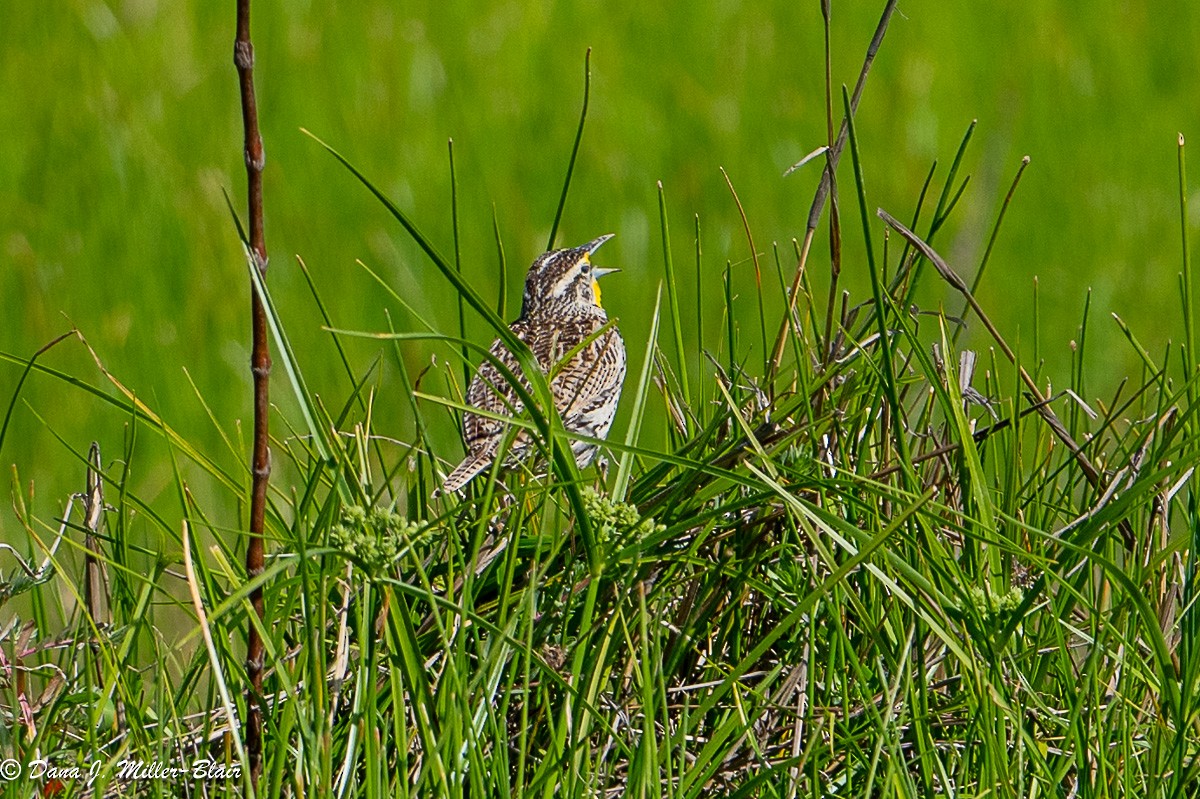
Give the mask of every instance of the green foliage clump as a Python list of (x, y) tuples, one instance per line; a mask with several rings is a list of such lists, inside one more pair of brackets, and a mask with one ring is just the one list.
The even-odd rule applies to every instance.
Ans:
[(1017, 609), (1025, 599), (1025, 592), (1015, 585), (1006, 592), (1002, 593), (975, 585), (969, 588), (968, 597), (970, 604), (985, 621), (991, 621), (1007, 615)]
[(380, 568), (392, 562), (397, 556), (405, 542), (419, 529), (419, 525), (403, 517), (392, 509), (376, 508), (368, 509), (354, 504), (343, 509), (338, 522), (330, 529), (330, 541), (332, 545), (346, 552), (369, 569)]
[(582, 496), (585, 509), (594, 526), (597, 539), (601, 541), (613, 540), (619, 533), (632, 536), (636, 541), (665, 530), (665, 525), (656, 523), (653, 517), (642, 518), (636, 507), (630, 504), (619, 502), (601, 494), (590, 486), (583, 489)]

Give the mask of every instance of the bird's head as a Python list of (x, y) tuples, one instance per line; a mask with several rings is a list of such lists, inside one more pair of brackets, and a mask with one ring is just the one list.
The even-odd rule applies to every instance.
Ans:
[(619, 269), (595, 267), (590, 260), (593, 253), (614, 234), (607, 234), (579, 247), (549, 251), (538, 257), (528, 271), (524, 292), (522, 316), (526, 318), (549, 313), (569, 313), (573, 310), (601, 307), (601, 295), (598, 279)]

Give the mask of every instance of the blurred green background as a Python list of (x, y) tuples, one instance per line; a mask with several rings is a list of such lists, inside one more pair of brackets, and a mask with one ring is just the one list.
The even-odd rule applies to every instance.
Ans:
[[(516, 314), (524, 268), (544, 247), (557, 204), (582, 99), (584, 49), (593, 47), (591, 108), (558, 243), (569, 246), (615, 231), (600, 261), (626, 270), (606, 286), (605, 298), (640, 364), (662, 261), (655, 182), (665, 187), (681, 296), (694, 298), (693, 217), (701, 216), (706, 346), (719, 346), (722, 269), (732, 260), (744, 339), (753, 362), (761, 357), (748, 244), (718, 166), (726, 168), (746, 208), (760, 252), (801, 235), (819, 169), (813, 164), (783, 179), (784, 168), (825, 141), (820, 3), (516, 3), (473, 4), (255, 0), (253, 22), (261, 119), (267, 154), (265, 185), (271, 286), (311, 386), (333, 408), (341, 405), (349, 387), (293, 258), (304, 257), (339, 327), (383, 331), (389, 307), (399, 330), (416, 327), (354, 262), (363, 259), (446, 333), (457, 332), (457, 311), (449, 288), (376, 201), (299, 129), (307, 128), (344, 153), (407, 211), (448, 256), (453, 252), (446, 139), (456, 142), (463, 270), (486, 298), (498, 294), (493, 206), (509, 263), (509, 318)], [(190, 0), (68, 0), (49, 4), (7, 3), (0, 12), (0, 285), (5, 311), (0, 350), (23, 357), (76, 324), (112, 372), (190, 440), (236, 470), (196, 393), (232, 437), (250, 422), (246, 269), (221, 190), (244, 212), (241, 124), (232, 54), (234, 3)], [(1010, 340), (1032, 349), (1034, 276), (1040, 277), (1042, 354), (1052, 381), (1064, 385), (1087, 291), (1092, 290), (1088, 397), (1109, 393), (1138, 363), (1108, 314), (1120, 313), (1152, 353), (1180, 335), (1177, 273), (1181, 264), (1175, 134), (1200, 134), (1195, 88), (1200, 65), (1198, 12), (1186, 2), (1075, 2), (906, 0), (900, 4), (870, 78), (858, 118), (869, 201), (907, 219), (931, 161), (940, 160), (939, 182), (970, 120), (980, 121), (962, 170), (973, 180), (937, 246), (963, 274), (973, 274), (1001, 200), (1023, 155), (1031, 157), (979, 296)], [(109, 461), (119, 456), (128, 420), (77, 390), (41, 375), (24, 387), (0, 460), (36, 485), (38, 509), (52, 513), (82, 482), (82, 470), (55, 436), (80, 452), (98, 438)], [(834, 81), (852, 84), (884, 3), (833, 1)], [(388, 346), (358, 340), (349, 346), (358, 370), (385, 352), (375, 430), (405, 440), (412, 424)], [(869, 295), (847, 157), (841, 173), (848, 238), (844, 283), (860, 300)], [(143, 435), (131, 486), (151, 502), (171, 484), (166, 450)], [(105, 383), (83, 347), (68, 341), (46, 355), (43, 362), (97, 384)], [(433, 410), (445, 459), (461, 453), (448, 415)], [(829, 252), (822, 236), (809, 263), (815, 285), (825, 287)], [(414, 373), (450, 349), (413, 345), (405, 350)], [(961, 305), (931, 281), (919, 301), (926, 308)], [(11, 397), (21, 369), (0, 363), (0, 400)], [(11, 514), (1, 515), (0, 539), (17, 537)], [(277, 368), (275, 396), (288, 413), (287, 387)], [(490, 341), (484, 323), (471, 318), (469, 335)], [(987, 342), (973, 327), (965, 343)]]

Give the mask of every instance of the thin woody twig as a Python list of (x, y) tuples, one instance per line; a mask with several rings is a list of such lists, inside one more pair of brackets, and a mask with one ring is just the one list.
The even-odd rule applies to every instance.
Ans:
[[(267, 491), (271, 468), (268, 431), (270, 358), (266, 314), (257, 292), (252, 290), (252, 370), (254, 386), (254, 439), (252, 459), (252, 490), (246, 563), (247, 579), (253, 581), (262, 573), (264, 566), (263, 537)], [(238, 0), (234, 55), (239, 81), (244, 133), (244, 154), (246, 167), (249, 217), (249, 251), (259, 273), (265, 279), (268, 261), (263, 224), (262, 174), (265, 162), (253, 82), (254, 53), (250, 32), (250, 0)], [(249, 784), (256, 786), (262, 770), (262, 693), (264, 646), (256, 625), (250, 621), (247, 634), (247, 712), (245, 742), (249, 765)], [(248, 596), (254, 612), (262, 619), (264, 613), (262, 589), (256, 586)]]

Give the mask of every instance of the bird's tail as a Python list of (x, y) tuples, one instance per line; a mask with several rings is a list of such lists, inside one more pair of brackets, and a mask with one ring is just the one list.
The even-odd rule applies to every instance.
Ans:
[(487, 453), (477, 453), (468, 455), (446, 478), (442, 487), (442, 493), (447, 494), (459, 491), (472, 479), (492, 463), (495, 456)]

